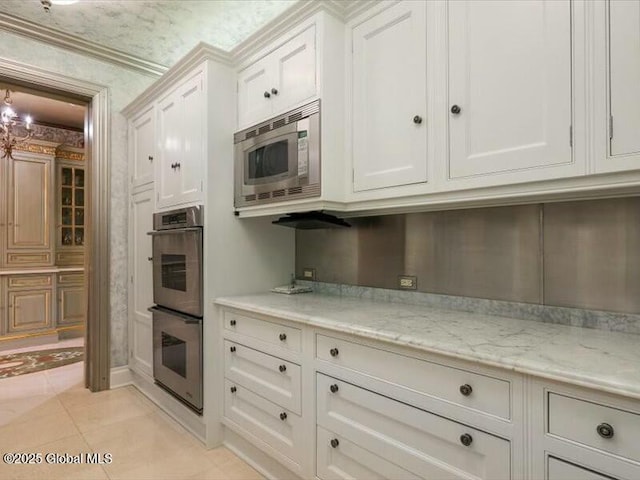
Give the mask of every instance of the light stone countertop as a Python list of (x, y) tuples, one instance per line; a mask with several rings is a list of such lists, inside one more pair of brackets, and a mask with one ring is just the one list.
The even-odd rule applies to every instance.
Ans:
[(275, 317), (307, 325), (350, 334), (425, 351), (478, 362), (544, 378), (561, 381), (640, 399), (640, 335), (613, 332), (450, 310), (437, 309), (426, 306), (387, 302), (314, 293), (291, 295), (266, 293), (262, 294), (217, 298), (216, 304)]

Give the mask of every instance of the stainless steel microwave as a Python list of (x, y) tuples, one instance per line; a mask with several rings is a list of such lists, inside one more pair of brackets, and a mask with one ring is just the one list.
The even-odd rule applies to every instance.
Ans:
[(320, 196), (320, 100), (313, 102), (250, 128), (236, 133), (234, 137), (235, 150), (234, 157), (235, 185), (234, 204), (236, 208), (303, 198)]

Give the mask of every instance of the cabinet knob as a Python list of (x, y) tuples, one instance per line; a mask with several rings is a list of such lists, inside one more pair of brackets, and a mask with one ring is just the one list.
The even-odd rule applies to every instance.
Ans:
[(413, 122), (416, 124), (421, 124), (423, 120), (421, 116), (417, 115), (413, 117)]
[(473, 390), (472, 387), (468, 384), (463, 384), (465, 385), (461, 385), (459, 389), (460, 393), (464, 396), (470, 396)]
[(230, 326), (236, 326), (236, 321), (237, 320), (234, 319), (230, 320)]
[(236, 348), (235, 346), (231, 346), (230, 348), (230, 352), (234, 353), (235, 351), (236, 353)]
[(339, 389), (339, 386), (336, 384), (332, 384), (330, 387), (330, 392), (333, 393), (337, 393)]
[(264, 93), (264, 97), (266, 98), (270, 98), (271, 96), (270, 92), (266, 91)]
[(278, 90), (276, 88), (272, 88), (271, 91), (271, 92), (273, 95), (277, 95), (278, 94)]
[(461, 443), (465, 446), (470, 446), (473, 440), (472, 436), (469, 434), (462, 434), (460, 438)]
[(461, 113), (461, 107), (457, 105), (453, 105), (451, 108), (451, 113), (456, 115)]
[(179, 162), (175, 164), (177, 169), (180, 169), (181, 165)]
[(330, 444), (332, 448), (337, 448), (339, 445), (339, 440), (336, 438), (332, 439), (331, 438)]
[(286, 372), (287, 368), (286, 365), (283, 364), (279, 366), (279, 371), (282, 373)]
[(230, 387), (231, 394), (232, 393), (236, 393), (237, 389), (235, 386), (234, 386)]
[(149, 261), (152, 261), (153, 259), (153, 257), (149, 256), (151, 257), (147, 257), (148, 262)]
[(599, 436), (606, 439), (611, 439), (614, 435), (614, 429), (610, 424), (606, 423), (602, 423), (598, 425), (596, 429)]
[(281, 333), (279, 336), (280, 341), (286, 341), (287, 337), (288, 336), (284, 333)]
[(279, 416), (282, 421), (285, 421), (287, 418), (287, 413), (285, 412), (281, 412)]
[(154, 159), (154, 157), (150, 155), (148, 156), (148, 160), (152, 162)]
[(337, 357), (339, 354), (339, 350), (336, 348), (331, 348), (330, 351), (330, 355), (333, 357)]

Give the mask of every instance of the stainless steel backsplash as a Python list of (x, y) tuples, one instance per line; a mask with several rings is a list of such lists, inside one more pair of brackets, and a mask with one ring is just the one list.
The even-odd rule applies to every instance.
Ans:
[(634, 313), (640, 313), (640, 198), (627, 198), (404, 214), (349, 219), (351, 229), (301, 230), (296, 231), (296, 276), (301, 279), (303, 268), (315, 268), (316, 281), (384, 288), (399, 288), (399, 275), (417, 276), (417, 290), (423, 292), (560, 306)]

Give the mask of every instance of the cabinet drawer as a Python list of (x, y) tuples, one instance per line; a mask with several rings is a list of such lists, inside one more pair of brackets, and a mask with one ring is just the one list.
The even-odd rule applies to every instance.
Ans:
[[(317, 374), (317, 424), (346, 438), (360, 447), (423, 478), (484, 478), (493, 480), (510, 478), (510, 445), (508, 441), (383, 396), (322, 374)], [(467, 440), (471, 442), (466, 446), (462, 443)]]
[(300, 457), (303, 447), (308, 444), (303, 439), (304, 428), (302, 418), (294, 413), (275, 404), (226, 378), (225, 383), (225, 393), (224, 416), (296, 463), (300, 465)]
[[(411, 389), (417, 392), (506, 419), (510, 419), (510, 382), (504, 380), (430, 362), (322, 335), (317, 335), (317, 358)], [(469, 395), (463, 395), (463, 391)]]
[(301, 369), (298, 365), (233, 342), (224, 341), (225, 353), (225, 377), (284, 407), (299, 414), (301, 413)]
[(84, 274), (81, 272), (70, 272), (68, 273), (58, 273), (57, 277), (57, 281), (58, 285), (82, 285), (84, 282)]
[(82, 265), (84, 262), (84, 252), (56, 252), (56, 265)]
[(51, 252), (35, 252), (33, 253), (7, 253), (7, 266), (27, 266), (34, 265), (38, 266), (43, 265), (51, 265)]
[[(640, 461), (640, 451), (637, 440), (640, 436), (640, 415), (626, 411), (553, 393), (548, 393), (548, 429), (550, 434), (636, 461)], [(599, 434), (600, 427), (611, 426), (613, 435), (609, 438), (605, 438)]]
[(613, 480), (611, 477), (605, 476), (592, 471), (552, 457), (549, 457), (548, 462), (548, 467), (547, 480)]
[(8, 279), (8, 285), (9, 289), (18, 288), (43, 287), (52, 286), (52, 275), (21, 275), (19, 276), (10, 276)]
[[(345, 438), (318, 426), (317, 431), (317, 476), (323, 480), (343, 479), (348, 480), (356, 479), (379, 480), (389, 479), (400, 480), (419, 480), (419, 477), (384, 459), (358, 446)], [(332, 444), (336, 439), (338, 443)]]
[(300, 329), (295, 328), (261, 320), (254, 318), (241, 315), (231, 312), (225, 312), (224, 317), (225, 329), (268, 343), (275, 345), (294, 352), (300, 352), (301, 348), (301, 333)]

